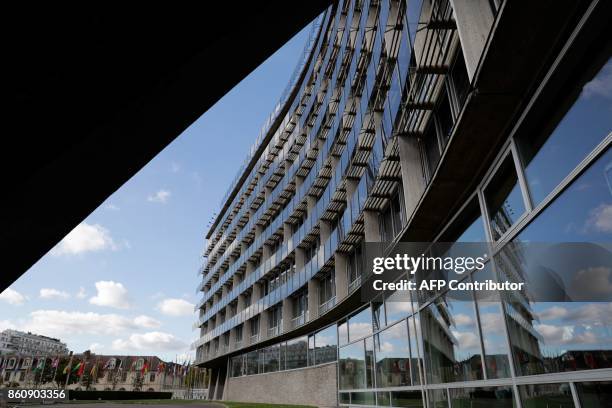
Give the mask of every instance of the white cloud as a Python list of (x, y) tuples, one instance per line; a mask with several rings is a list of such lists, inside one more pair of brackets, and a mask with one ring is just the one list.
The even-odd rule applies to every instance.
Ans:
[(612, 232), (612, 205), (602, 204), (591, 211), (588, 219), (586, 222), (586, 226), (588, 230), (590, 226), (599, 232), (608, 233)]
[(51, 254), (55, 256), (68, 255), (75, 255), (88, 252), (93, 252), (105, 250), (114, 250), (118, 249), (109, 232), (107, 229), (98, 224), (90, 224), (83, 222), (76, 227), (55, 247), (51, 250)]
[(80, 287), (78, 293), (77, 292), (76, 296), (78, 299), (83, 299), (87, 297), (87, 294), (84, 287)]
[(460, 350), (466, 350), (480, 347), (479, 346), (479, 338), (475, 333), (471, 332), (466, 332), (452, 331), (453, 335), (457, 338), (459, 345)]
[(89, 299), (89, 303), (100, 306), (105, 306), (122, 309), (126, 309), (130, 307), (127, 289), (121, 283), (112, 281), (99, 281), (95, 283), (97, 291), (97, 295)]
[(109, 203), (104, 207), (108, 210), (113, 211), (118, 211), (121, 209), (118, 206), (112, 203)]
[(187, 345), (186, 343), (170, 333), (159, 332), (155, 331), (142, 334), (131, 334), (127, 340), (119, 339), (113, 340), (112, 347), (113, 349), (119, 351), (130, 351), (134, 350), (141, 351), (163, 351), (180, 350), (184, 349)]
[(6, 288), (0, 295), (0, 300), (12, 305), (22, 305), (26, 301), (26, 297), (17, 291), (10, 288)]
[(456, 315), (454, 319), (457, 326), (471, 326), (474, 324), (474, 320), (468, 315), (466, 314), (460, 313)]
[(158, 328), (161, 326), (161, 322), (151, 317), (144, 315), (140, 315), (135, 318), (134, 321), (137, 325), (146, 328)]
[(181, 167), (178, 163), (174, 162), (172, 162), (171, 165), (171, 171), (174, 173), (176, 173), (180, 171)]
[(154, 194), (148, 196), (147, 199), (150, 202), (154, 202), (164, 204), (167, 202), (171, 195), (171, 192), (163, 189), (158, 191)]
[(42, 288), (39, 293), (39, 297), (43, 299), (52, 300), (65, 300), (70, 298), (70, 294), (66, 292), (51, 288)]
[(599, 96), (605, 98), (612, 98), (612, 63), (607, 63), (597, 76), (597, 77), (585, 85), (583, 89), (583, 93), (584, 97), (589, 98), (595, 96)]
[(14, 325), (8, 320), (0, 320), (0, 331), (3, 331), (7, 329), (14, 328)]
[(195, 305), (183, 299), (176, 299), (171, 298), (163, 300), (159, 303), (157, 307), (160, 312), (165, 315), (172, 316), (190, 316), (194, 314), (194, 309)]
[[(140, 316), (134, 318), (113, 314), (101, 314), (93, 312), (80, 312), (53, 310), (38, 310), (30, 313), (29, 319), (21, 324), (19, 329), (33, 332), (54, 337), (67, 338), (71, 336), (80, 334), (93, 335), (119, 335), (129, 330), (145, 329), (150, 328), (147, 320)], [(151, 321), (155, 320), (150, 317)]]

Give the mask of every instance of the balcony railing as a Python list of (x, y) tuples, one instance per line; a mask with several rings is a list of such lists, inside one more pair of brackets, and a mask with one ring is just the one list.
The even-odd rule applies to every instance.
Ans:
[(271, 337), (280, 334), (281, 330), (281, 326), (279, 323), (279, 325), (272, 327), (268, 328), (268, 336)]
[(258, 333), (254, 335), (251, 335), (250, 338), (250, 344), (253, 344), (259, 341), (259, 333)]
[(361, 275), (358, 275), (353, 281), (349, 283), (348, 290), (349, 293), (351, 293), (358, 288), (361, 284)]
[(334, 306), (336, 301), (336, 296), (332, 297), (323, 303), (319, 306), (319, 315), (323, 314), (329, 310)]
[(291, 328), (295, 328), (302, 325), (306, 322), (307, 316), (308, 315), (304, 312), (301, 313), (301, 314), (291, 319)]

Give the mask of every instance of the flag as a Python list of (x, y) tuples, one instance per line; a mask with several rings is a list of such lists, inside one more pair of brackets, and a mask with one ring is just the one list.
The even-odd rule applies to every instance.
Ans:
[(74, 373), (74, 372), (78, 370), (80, 371), (82, 365), (83, 365), (82, 361), (78, 360), (80, 361), (73, 367), (71, 371)]
[(77, 376), (81, 377), (83, 375), (85, 367), (85, 362), (80, 362), (78, 367)]
[(57, 357), (53, 360), (52, 364), (52, 368), (57, 368), (59, 364), (60, 360), (60, 359), (61, 358)]
[(33, 371), (35, 372), (42, 371), (44, 368), (46, 360), (44, 357), (39, 359), (37, 364)]
[(157, 372), (159, 373), (163, 372), (165, 368), (165, 364), (162, 362), (160, 362), (157, 367)]
[(90, 372), (90, 376), (93, 377), (97, 374), (98, 366), (97, 362), (96, 364), (94, 364)]
[(147, 374), (149, 370), (149, 366), (148, 361), (145, 360), (145, 361), (141, 370), (141, 374), (143, 375)]
[(67, 363), (62, 372), (64, 373), (62, 374), (67, 374), (70, 368), (70, 364), (68, 363)]

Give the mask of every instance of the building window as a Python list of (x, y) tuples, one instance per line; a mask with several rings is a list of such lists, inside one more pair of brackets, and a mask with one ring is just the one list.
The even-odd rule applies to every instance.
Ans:
[(235, 331), (235, 342), (238, 343), (242, 342), (243, 334), (243, 324), (236, 326)]
[(349, 292), (350, 292), (358, 287), (361, 281), (361, 276), (363, 268), (363, 260), (361, 244), (357, 244), (354, 249), (348, 257), (347, 262), (347, 275), (349, 287)]
[(287, 341), (286, 346), (286, 369), (302, 368), (307, 366), (307, 359), (308, 339), (306, 335), (302, 337), (298, 338)]
[(372, 318), (371, 309), (372, 308), (368, 307), (350, 317), (348, 321), (348, 325), (349, 341), (353, 341), (357, 339), (372, 334)]
[(602, 408), (611, 406), (612, 398), (612, 382), (607, 381), (605, 382), (591, 382), (577, 383), (576, 386), (580, 402), (583, 407), (596, 408)]
[(376, 364), (376, 383), (378, 388), (397, 386), (407, 386), (411, 385), (409, 364), (410, 358), (407, 328), (405, 322), (402, 322), (390, 327), (375, 336)]
[(477, 321), (473, 302), (462, 300), (455, 300), (446, 294), (435, 299), (431, 305), (421, 311), (420, 316), (423, 329), (423, 346), (428, 377), (428, 382), (432, 384), (461, 381), (471, 381), (483, 379), (482, 365), (479, 334), (475, 329)]
[(250, 331), (251, 339), (258, 339), (259, 333), (259, 315), (254, 317), (251, 321), (250, 326)]
[(324, 313), (328, 310), (334, 305), (335, 301), (335, 272), (332, 270), (325, 275), (319, 282), (319, 292), (320, 314)]
[(455, 117), (457, 117), (461, 111), (464, 103), (469, 91), (470, 85), (469, 79), (461, 46), (458, 47), (458, 51), (451, 68), (450, 74), (448, 78), (449, 87), (452, 91), (451, 93), (453, 96), (454, 104)]
[(451, 406), (481, 406), (489, 408), (509, 408), (517, 406), (511, 386), (504, 386), (502, 387), (460, 388), (450, 389)]
[(332, 325), (327, 328), (320, 331), (315, 334), (315, 364), (321, 364), (338, 360), (337, 359), (337, 337), (336, 326)]
[[(525, 168), (525, 175), (533, 204), (537, 205), (611, 132), (610, 113), (612, 109), (612, 100), (610, 91), (602, 89), (600, 84), (606, 83), (612, 75), (612, 62), (608, 62), (590, 82), (578, 84), (580, 92), (570, 92), (571, 97), (576, 98), (570, 110), (564, 116), (561, 112), (550, 116), (554, 118), (543, 129), (533, 132), (522, 132), (517, 138), (517, 146), (522, 163)], [(569, 105), (563, 103), (556, 105), (564, 108)]]
[(517, 173), (511, 153), (508, 153), (490, 181), (484, 191), (484, 196), (487, 206), (493, 239), (497, 240), (516, 223), (516, 222), (526, 211), (521, 190), (518, 181)]
[(363, 341), (359, 341), (340, 348), (339, 353), (339, 360), (338, 364), (339, 376), (339, 389), (361, 389), (365, 388), (365, 350)]
[[(583, 284), (601, 279), (599, 266), (609, 258), (609, 252), (592, 243), (610, 241), (610, 221), (609, 210), (612, 206), (612, 191), (607, 179), (606, 169), (612, 168), (612, 153), (609, 149), (510, 242), (495, 257), (496, 267), (501, 280), (509, 280), (516, 276), (529, 284), (528, 291), (518, 293), (520, 297), (508, 299), (505, 303), (510, 341), (518, 375), (526, 375), (606, 368), (612, 368), (612, 346), (608, 340), (612, 325), (607, 317), (611, 304), (609, 294), (603, 295), (601, 291), (593, 291)], [(524, 247), (530, 242), (546, 242), (546, 256), (534, 256)], [(568, 263), (568, 243), (585, 243), (570, 247), (581, 249), (579, 254), (573, 253)], [(563, 299), (589, 299), (588, 301), (567, 302)], [(590, 343), (585, 349), (585, 338)], [(539, 294), (539, 298), (532, 297), (534, 293)], [(556, 334), (551, 329), (562, 330)], [(550, 297), (542, 299), (543, 294)]]
[[(518, 386), (519, 392), (522, 402), (522, 406), (525, 408), (538, 408), (544, 406), (548, 406), (557, 408), (573, 408), (575, 407), (569, 383), (556, 383), (554, 384), (545, 384), (523, 385)], [(591, 404), (584, 404), (584, 406), (594, 406)]]
[(422, 164), (423, 164), (423, 171), (425, 184), (428, 184), (433, 176), (441, 155), (441, 151), (435, 126), (433, 121), (429, 121), (425, 131), (420, 139)]
[(401, 231), (404, 223), (405, 217), (403, 202), (403, 195), (400, 188), (398, 188), (389, 201), (387, 206), (384, 211), (381, 212), (380, 217), (380, 228), (382, 237), (382, 241), (391, 242)]

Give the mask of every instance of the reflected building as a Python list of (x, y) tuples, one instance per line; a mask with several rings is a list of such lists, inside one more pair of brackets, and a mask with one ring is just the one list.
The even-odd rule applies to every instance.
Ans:
[[(315, 22), (295, 74), (223, 200), (220, 211), (206, 236), (198, 305), (200, 338), (194, 342), (198, 365), (209, 369), (211, 399), (329, 406), (526, 407), (609, 407), (612, 378), (612, 292), (600, 277), (612, 276), (609, 254), (612, 231), (612, 198), (610, 187), (612, 111), (610, 37), (606, 30), (611, 4), (600, 1), (537, 2), (434, 0), (348, 0), (335, 2)], [(489, 256), (485, 269), (464, 272), (465, 282), (498, 281), (529, 282), (525, 291), (483, 295), (467, 291), (460, 300), (442, 290), (384, 293), (363, 301), (361, 291), (370, 277), (362, 244), (401, 242), (447, 242), (484, 242)], [(583, 264), (559, 255), (566, 243), (586, 243), (589, 248)], [(545, 300), (533, 295), (539, 284), (557, 297)], [(545, 245), (537, 258), (528, 244), (538, 242)], [(598, 297), (575, 297), (578, 290)], [(418, 271), (417, 279), (425, 278), (430, 271)]]

